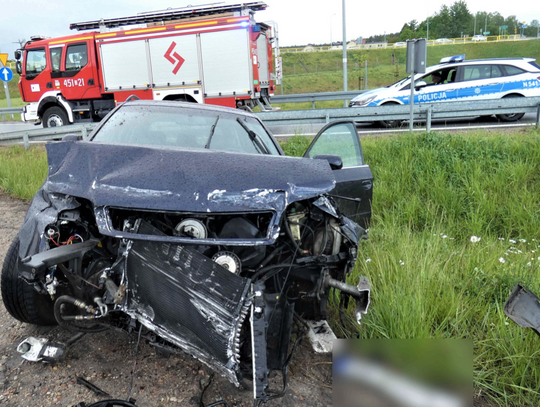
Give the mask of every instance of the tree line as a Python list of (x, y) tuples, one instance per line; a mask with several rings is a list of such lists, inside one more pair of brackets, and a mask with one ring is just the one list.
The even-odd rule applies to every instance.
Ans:
[(476, 34), (493, 35), (509, 35), (522, 34), (528, 37), (537, 37), (540, 25), (539, 20), (526, 21), (520, 20), (514, 15), (504, 17), (498, 12), (490, 12), (484, 11), (473, 14), (468, 8), (465, 0), (454, 1), (451, 6), (443, 5), (440, 10), (420, 23), (416, 20), (405, 23), (400, 32), (371, 36), (365, 40), (369, 43), (386, 41), (390, 43), (415, 38), (426, 38), (430, 39), (443, 38), (458, 38), (464, 36), (472, 36)]

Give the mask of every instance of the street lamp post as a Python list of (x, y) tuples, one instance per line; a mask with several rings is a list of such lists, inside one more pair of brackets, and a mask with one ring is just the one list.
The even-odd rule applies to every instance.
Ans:
[(474, 34), (472, 35), (476, 35), (476, 24), (478, 11), (475, 15), (474, 26)]
[(337, 14), (335, 13), (331, 16), (330, 21), (330, 47), (332, 47), (333, 43), (332, 36), (333, 32), (332, 34), (332, 25), (333, 17)]
[[(343, 23), (342, 21), (343, 27), (343, 90), (346, 91), (348, 90), (347, 75), (347, 53), (346, 30), (346, 17), (345, 4), (345, 0), (343, 0), (342, 3)], [(344, 100), (344, 107), (347, 107), (348, 100)]]

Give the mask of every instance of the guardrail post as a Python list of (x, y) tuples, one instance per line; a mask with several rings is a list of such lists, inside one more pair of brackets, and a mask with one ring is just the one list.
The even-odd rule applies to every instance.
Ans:
[(537, 114), (536, 121), (537, 129), (540, 129), (540, 103), (537, 107)]
[(427, 132), (431, 132), (431, 126), (432, 110), (432, 106), (429, 106), (427, 112), (426, 126), (426, 130)]
[(24, 145), (24, 149), (27, 150), (29, 149), (29, 134), (27, 133), (26, 132), (23, 136)]
[(82, 139), (85, 140), (86, 140), (87, 136), (87, 130), (85, 125), (83, 125), (82, 130)]
[(330, 118), (329, 113), (326, 113), (326, 123), (328, 124), (330, 122)]
[(315, 101), (312, 101), (312, 109), (315, 109)]

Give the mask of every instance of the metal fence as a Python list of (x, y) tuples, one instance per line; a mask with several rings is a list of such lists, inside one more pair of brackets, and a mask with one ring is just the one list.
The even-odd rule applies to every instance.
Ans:
[[(410, 120), (410, 105), (391, 105), (374, 107), (318, 109), (306, 110), (256, 112), (255, 114), (268, 126), (317, 124), (340, 120), (351, 120), (357, 122), (370, 122), (400, 120)], [(514, 98), (498, 99), (468, 102), (447, 102), (428, 104), (414, 104), (414, 122), (425, 122), (427, 131), (431, 131), (431, 124), (432, 120), (462, 117), (471, 117), (523, 113), (536, 113), (536, 124), (540, 129), (540, 97), (532, 98)], [(75, 125), (43, 129), (20, 131), (0, 134), (0, 145), (22, 143), (28, 148), (30, 141), (44, 141), (60, 139), (67, 134), (81, 135), (85, 139), (97, 124), (92, 123), (81, 125)], [(282, 96), (280, 101), (294, 102), (305, 101), (325, 100), (346, 99), (351, 98), (351, 92), (334, 92), (324, 94), (292, 95)]]
[(5, 121), (6, 119), (6, 115), (10, 115), (12, 120), (13, 118), (14, 120), (14, 114), (21, 114), (23, 111), (23, 109), (19, 107), (17, 108), (4, 108), (0, 109), (0, 115), (2, 119), (2, 121)]

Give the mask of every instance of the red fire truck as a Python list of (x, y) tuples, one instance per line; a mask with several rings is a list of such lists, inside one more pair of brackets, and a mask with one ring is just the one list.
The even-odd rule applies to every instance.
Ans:
[[(272, 44), (278, 42), (271, 25), (254, 21), (254, 13), (267, 7), (263, 2), (253, 1), (239, 4), (193, 7), (145, 13), (134, 16), (71, 24), (69, 28), (79, 30), (99, 30), (65, 37), (53, 38), (34, 37), (21, 49), (16, 51), (17, 71), (20, 75), (19, 88), (23, 100), (30, 103), (25, 106), (22, 120), (40, 123), (47, 127), (100, 120), (119, 103), (134, 95), (141, 99), (176, 100), (243, 108), (258, 105), (267, 110), (277, 82), (272, 65)], [(137, 25), (128, 30), (122, 27)]]

